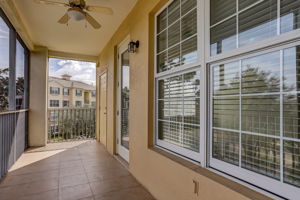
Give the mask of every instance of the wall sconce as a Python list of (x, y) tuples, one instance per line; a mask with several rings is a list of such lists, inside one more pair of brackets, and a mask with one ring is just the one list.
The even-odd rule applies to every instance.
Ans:
[(135, 41), (137, 42), (131, 41), (128, 45), (128, 52), (131, 53), (135, 53), (139, 47), (140, 43), (139, 44), (139, 40)]

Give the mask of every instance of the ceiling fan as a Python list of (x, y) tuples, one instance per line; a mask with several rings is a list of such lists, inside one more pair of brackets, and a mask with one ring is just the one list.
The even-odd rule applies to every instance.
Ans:
[(86, 5), (85, 0), (71, 0), (67, 3), (56, 2), (45, 0), (34, 0), (35, 3), (43, 4), (48, 5), (59, 6), (68, 7), (67, 13), (62, 17), (58, 20), (58, 23), (63, 24), (67, 24), (70, 19), (74, 19), (75, 21), (79, 21), (84, 19), (88, 20), (86, 21), (91, 24), (95, 29), (99, 29), (101, 26), (89, 13), (88, 15), (88, 11), (93, 12), (101, 13), (110, 15), (114, 14), (111, 8), (104, 7), (98, 6), (92, 6)]

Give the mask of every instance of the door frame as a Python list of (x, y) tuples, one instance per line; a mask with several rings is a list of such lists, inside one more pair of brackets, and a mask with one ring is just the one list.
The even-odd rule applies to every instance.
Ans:
[(98, 98), (99, 96), (98, 100), (99, 100), (97, 103), (98, 107), (97, 105), (97, 110), (99, 113), (99, 123), (98, 121), (99, 126), (98, 131), (98, 135), (97, 133), (98, 138), (97, 138), (99, 142), (102, 142), (106, 147), (107, 145), (107, 113), (106, 116), (106, 133), (105, 131), (106, 136), (105, 139), (106, 137), (105, 145), (101, 139), (101, 111), (100, 113), (101, 109), (101, 77), (106, 74), (106, 106), (107, 108), (107, 103), (108, 97), (107, 93), (108, 85), (107, 83), (108, 81), (107, 77), (108, 73), (107, 69), (106, 69), (98, 75), (99, 86), (98, 93)]
[[(122, 75), (121, 70), (121, 61), (120, 63), (121, 58), (121, 54), (125, 52), (128, 48), (128, 45), (130, 41), (130, 37), (129, 35), (118, 45), (117, 54), (117, 103), (116, 122), (116, 153), (124, 159), (129, 163), (129, 150), (128, 150), (121, 145), (121, 79)], [(130, 134), (129, 132), (129, 136), (130, 138)], [(130, 143), (129, 141), (129, 145), (130, 147)]]

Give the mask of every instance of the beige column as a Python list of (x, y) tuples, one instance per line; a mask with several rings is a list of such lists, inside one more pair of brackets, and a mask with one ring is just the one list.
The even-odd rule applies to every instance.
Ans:
[(30, 67), (30, 103), (29, 110), (30, 108), (29, 115), (29, 146), (33, 147), (40, 146), (45, 146), (47, 142), (47, 109), (48, 105), (47, 99), (48, 81), (48, 49), (44, 47), (38, 47), (33, 51), (31, 52)]

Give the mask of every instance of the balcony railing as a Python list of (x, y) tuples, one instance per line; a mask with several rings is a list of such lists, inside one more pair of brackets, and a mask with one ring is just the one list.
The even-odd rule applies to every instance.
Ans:
[(48, 109), (48, 142), (58, 142), (71, 140), (90, 139), (95, 139), (95, 126), (96, 128), (95, 119), (96, 115), (95, 108), (60, 108), (58, 109)]

